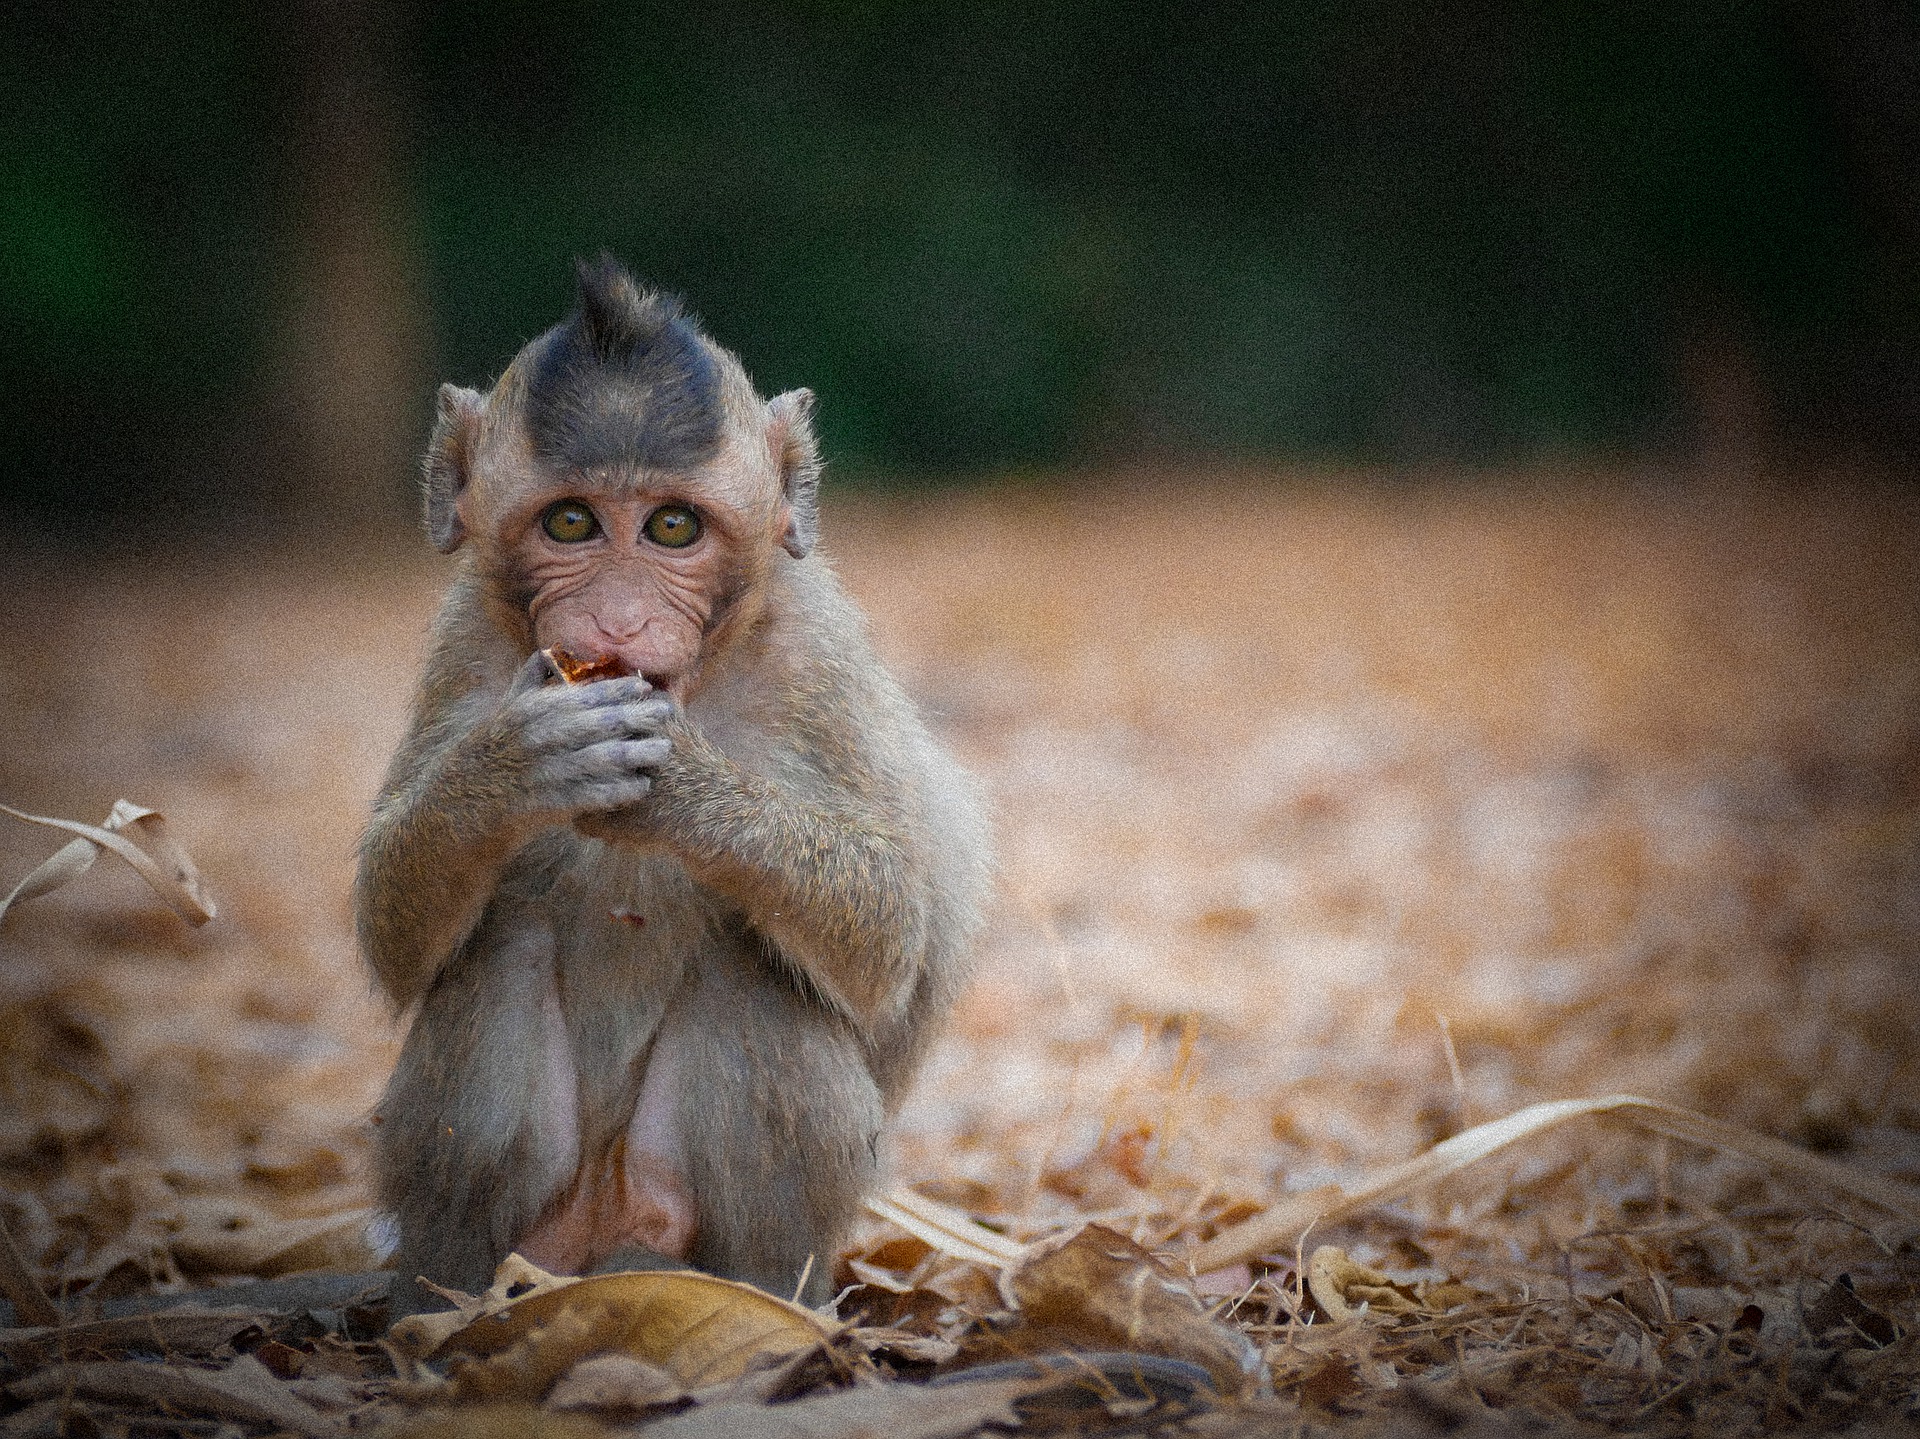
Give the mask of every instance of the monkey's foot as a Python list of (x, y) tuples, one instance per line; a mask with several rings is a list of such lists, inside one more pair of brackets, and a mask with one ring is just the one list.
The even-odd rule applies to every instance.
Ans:
[(671, 1271), (687, 1269), (688, 1265), (686, 1259), (661, 1253), (643, 1245), (628, 1243), (601, 1258), (594, 1264), (592, 1272), (596, 1274), (608, 1274), (641, 1271)]

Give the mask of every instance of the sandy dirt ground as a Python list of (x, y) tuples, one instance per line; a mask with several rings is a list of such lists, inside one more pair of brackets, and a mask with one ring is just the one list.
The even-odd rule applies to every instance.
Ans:
[[(1473, 483), (1364, 476), (1138, 476), (1070, 489), (1011, 487), (902, 501), (830, 495), (826, 545), (900, 677), (981, 781), (997, 824), (1000, 887), (974, 982), (893, 1136), (894, 1176), (1024, 1236), (1094, 1216), (1172, 1254), (1281, 1193), (1349, 1181), (1536, 1100), (1629, 1091), (1695, 1108), (1890, 1178), (1920, 1180), (1920, 505), (1913, 494), (1817, 483), (1763, 493), (1603, 476), (1487, 476)], [(357, 968), (348, 896), (354, 841), (403, 715), (446, 563), (404, 544), (253, 553), (240, 536), (194, 555), (82, 566), (13, 537), (0, 551), (0, 800), (35, 813), (98, 821), (118, 795), (163, 809), (222, 909), (214, 923), (189, 931), (112, 859), (0, 925), (0, 1214), (44, 1279), (107, 1293), (350, 1259), (365, 1227), (367, 1123), (399, 1036)], [(1504, 1294), (1538, 1288), (1650, 1205), (1755, 1221), (1737, 1260), (1675, 1284), (1823, 1285), (1844, 1271), (1910, 1336), (1920, 1318), (1912, 1237), (1732, 1156), (1674, 1150), (1586, 1123), (1403, 1201), (1377, 1224), (1328, 1231), (1366, 1263), (1444, 1270)], [(58, 839), (0, 816), (0, 891)], [(1601, 1403), (1583, 1370), (1565, 1406)]]

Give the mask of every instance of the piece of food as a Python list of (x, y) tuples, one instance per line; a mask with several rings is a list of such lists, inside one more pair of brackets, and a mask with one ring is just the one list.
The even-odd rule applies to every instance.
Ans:
[(635, 671), (617, 655), (590, 657), (579, 656), (560, 646), (555, 646), (543, 652), (567, 684), (577, 684), (630, 675)]

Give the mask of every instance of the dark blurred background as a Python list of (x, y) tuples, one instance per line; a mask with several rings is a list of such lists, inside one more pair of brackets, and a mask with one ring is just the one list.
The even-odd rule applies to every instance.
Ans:
[(1747, 470), (1841, 463), (1897, 468), (1920, 452), (1920, 9), (1910, 0), (1433, 5), (1429, 0), (1273, 0), (1260, 4), (684, 4), (291, 2), (283, 5), (16, 4), (0, 54), (0, 386), (7, 512), (52, 534), (193, 524), (224, 514), (351, 522), (403, 505), (439, 378), (481, 383), (570, 303), (572, 258), (608, 249), (689, 299), (766, 389), (813, 385), (836, 475), (897, 484), (1044, 468), (1182, 459), (1474, 465), (1594, 458)]

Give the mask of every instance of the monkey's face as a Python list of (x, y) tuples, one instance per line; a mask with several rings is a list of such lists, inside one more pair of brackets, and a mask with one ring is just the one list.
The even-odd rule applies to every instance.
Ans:
[(683, 701), (697, 676), (705, 640), (723, 618), (741, 579), (741, 552), (749, 538), (738, 511), (684, 488), (639, 488), (631, 490), (578, 486), (556, 498), (541, 496), (509, 523), (518, 574), (538, 648), (559, 647), (587, 657), (616, 657), (626, 668)]
[(697, 485), (645, 485), (629, 488), (577, 482), (533, 497), (506, 525), (537, 647), (560, 647), (580, 656), (613, 658), (683, 702), (696, 679), (706, 638), (722, 622), (744, 576), (743, 559), (764, 526)]

